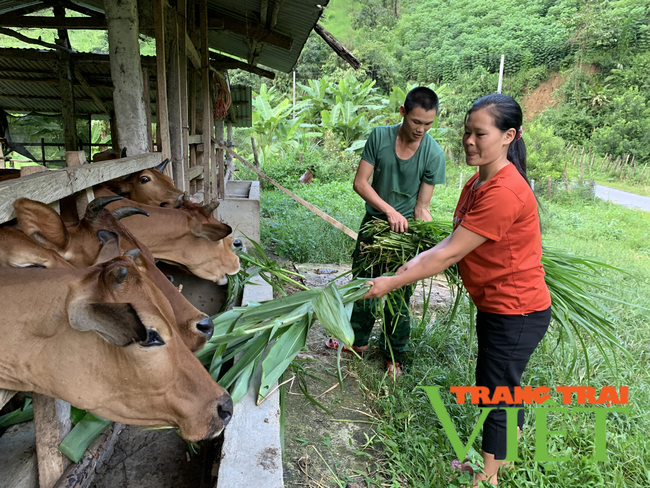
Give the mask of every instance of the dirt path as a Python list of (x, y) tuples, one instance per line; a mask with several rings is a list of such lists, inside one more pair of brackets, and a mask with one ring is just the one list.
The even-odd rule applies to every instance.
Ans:
[[(311, 403), (300, 390), (296, 379), (287, 390), (285, 409), (285, 443), (283, 455), (284, 482), (286, 488), (346, 487), (351, 488), (364, 488), (368, 486), (367, 478), (384, 480), (380, 469), (383, 463), (381, 446), (373, 430), (380, 415), (367, 405), (358, 377), (355, 373), (355, 363), (360, 360), (346, 354), (342, 357), (343, 391), (339, 387), (336, 375), (336, 353), (323, 345), (330, 334), (317, 322), (310, 330), (307, 340), (307, 350), (300, 353), (297, 358), (309, 394), (330, 411), (332, 416)], [(310, 287), (323, 287), (334, 277), (350, 269), (348, 265), (296, 264), (295, 269), (305, 276), (305, 284)], [(435, 282), (431, 294), (431, 308), (449, 299), (449, 292), (444, 282)], [(424, 292), (420, 287), (415, 292), (413, 302), (413, 313), (422, 314)], [(375, 362), (377, 368), (382, 368), (381, 360), (374, 350), (363, 360)], [(339, 286), (350, 278), (337, 281)], [(290, 268), (291, 264), (285, 261), (282, 265)]]

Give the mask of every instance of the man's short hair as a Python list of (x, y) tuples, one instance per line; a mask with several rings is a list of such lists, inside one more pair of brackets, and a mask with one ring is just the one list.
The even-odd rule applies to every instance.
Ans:
[(438, 97), (434, 91), (427, 87), (416, 87), (409, 91), (404, 102), (404, 107), (407, 114), (416, 107), (420, 107), (427, 111), (432, 110), (438, 111), (439, 105), (439, 101)]

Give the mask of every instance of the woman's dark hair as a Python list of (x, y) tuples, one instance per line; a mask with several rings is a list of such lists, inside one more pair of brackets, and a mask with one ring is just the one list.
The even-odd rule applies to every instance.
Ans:
[[(493, 117), (495, 126), (503, 132), (513, 128), (519, 136), (519, 131), (522, 126), (523, 116), (521, 107), (512, 97), (501, 94), (491, 94), (482, 97), (475, 101), (467, 113), (465, 120), (472, 113), (480, 109), (488, 109)], [(526, 172), (526, 147), (522, 137), (513, 139), (508, 148), (507, 155), (508, 160), (512, 162), (525, 180), (529, 183)]]
[(420, 107), (427, 111), (432, 110), (438, 111), (439, 105), (439, 101), (438, 97), (434, 91), (426, 87), (416, 87), (409, 91), (406, 97), (404, 104), (405, 112), (408, 113), (416, 107)]

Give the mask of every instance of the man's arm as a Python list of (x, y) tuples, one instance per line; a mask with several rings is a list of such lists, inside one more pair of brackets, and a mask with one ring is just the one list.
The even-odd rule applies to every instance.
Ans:
[(383, 213), (387, 216), (392, 231), (403, 233), (408, 229), (408, 224), (406, 218), (397, 211), (380, 197), (372, 187), (369, 182), (371, 176), (374, 170), (374, 166), (361, 158), (359, 165), (354, 181), (353, 186), (354, 191), (360, 195), (365, 202), (375, 209)]
[(435, 186), (424, 182), (422, 182), (420, 186), (414, 211), (414, 217), (416, 220), (431, 221), (432, 219), (429, 210), (432, 196)]

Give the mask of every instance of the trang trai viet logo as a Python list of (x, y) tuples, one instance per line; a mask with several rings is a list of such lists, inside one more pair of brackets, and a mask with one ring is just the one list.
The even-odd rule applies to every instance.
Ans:
[[(487, 387), (451, 387), (450, 392), (455, 395), (456, 403), (460, 405), (466, 404), (466, 395), (470, 395), (470, 404), (496, 405), (493, 407), (483, 407), (478, 420), (466, 445), (462, 443), (440, 395), (441, 387), (435, 386), (420, 387), (426, 392), (458, 459), (464, 460), (488, 415), (501, 402), (511, 405), (540, 405), (533, 408), (535, 412), (535, 452), (534, 461), (543, 462), (563, 462), (569, 460), (569, 456), (559, 457), (551, 457), (548, 453), (548, 440), (550, 436), (566, 435), (566, 430), (551, 431), (547, 429), (547, 416), (549, 412), (569, 414), (569, 406), (560, 406), (551, 396), (552, 389), (544, 386), (536, 387), (515, 387), (514, 394), (506, 387), (497, 387), (491, 397)], [(590, 412), (595, 413), (594, 434), (594, 461), (607, 461), (606, 444), (606, 426), (608, 414), (615, 412), (629, 415), (629, 410), (628, 403), (629, 390), (627, 386), (621, 386), (618, 392), (616, 387), (603, 387), (598, 394), (594, 387), (582, 386), (557, 386), (554, 391), (561, 395), (561, 404), (566, 405), (582, 405), (571, 407), (571, 413)], [(519, 461), (517, 454), (518, 437), (517, 432), (517, 417), (521, 407), (505, 407), (507, 422), (507, 444), (506, 461)]]

